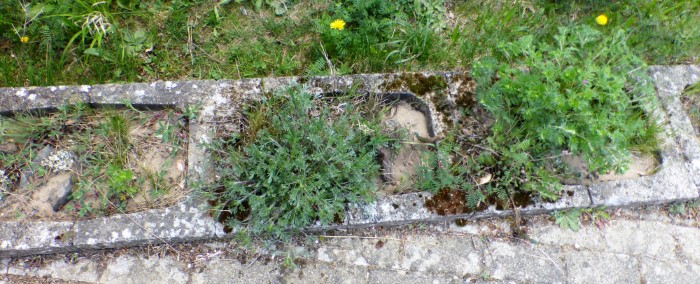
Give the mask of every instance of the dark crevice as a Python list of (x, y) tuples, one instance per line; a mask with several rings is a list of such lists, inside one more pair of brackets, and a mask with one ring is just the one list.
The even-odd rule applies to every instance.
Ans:
[(593, 200), (592, 195), (592, 194), (590, 190), (590, 186), (587, 186), (585, 187), (588, 194), (589, 200), (589, 202), (590, 206), (596, 205), (595, 204)]

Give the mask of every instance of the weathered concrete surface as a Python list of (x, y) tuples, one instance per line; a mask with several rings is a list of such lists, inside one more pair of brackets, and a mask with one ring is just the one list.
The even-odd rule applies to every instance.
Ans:
[(68, 104), (85, 103), (89, 103), (89, 94), (92, 87), (87, 85), (81, 86), (68, 86), (36, 87), (6, 88), (0, 88), (0, 114), (16, 111), (35, 109), (51, 109)]
[[(73, 254), (0, 261), (0, 282), (42, 278), (49, 281), (83, 281), (89, 283), (570, 283), (697, 283), (700, 279), (700, 247), (696, 241), (700, 236), (700, 220), (696, 217), (670, 217), (662, 211), (637, 211), (617, 211), (603, 229), (587, 224), (577, 233), (557, 227), (546, 217), (526, 218), (528, 235), (524, 238), (513, 237), (508, 222), (496, 219), (468, 222), (461, 227), (453, 224), (410, 226), (388, 230), (376, 229), (309, 240), (271, 250), (255, 245), (244, 251), (236, 241), (124, 250), (92, 254)], [(297, 268), (283, 265), (288, 255)]]
[(20, 255), (24, 255), (67, 252), (72, 250), (71, 243), (59, 237), (64, 233), (70, 233), (73, 228), (73, 222), (46, 222), (40, 226), (36, 226), (36, 222), (2, 222), (0, 233), (0, 258), (3, 258)]
[(694, 179), (687, 167), (686, 163), (681, 162), (682, 156), (662, 156), (664, 160), (661, 170), (653, 175), (641, 177), (634, 179), (613, 181), (590, 185), (589, 190), (592, 200), (593, 206), (606, 206), (613, 207), (643, 205), (660, 204), (683, 200), (693, 199), (698, 197), (698, 188), (693, 179)]
[(692, 172), (693, 181), (696, 185), (700, 185), (700, 148), (697, 137), (698, 133), (696, 133), (692, 126), (689, 118), (685, 112), (680, 101), (680, 96), (686, 87), (696, 82), (700, 81), (700, 66), (686, 65), (680, 66), (655, 66), (651, 67), (649, 72), (654, 82), (661, 105), (661, 107), (665, 112), (670, 129), (666, 128), (666, 136), (674, 141), (677, 146), (676, 152), (680, 152)]
[(185, 202), (172, 207), (161, 210), (154, 210), (124, 215), (119, 215), (76, 222), (74, 229), (74, 236), (71, 240), (74, 247), (78, 249), (90, 249), (111, 248), (169, 242), (194, 241), (204, 239), (212, 239), (223, 236), (223, 226), (211, 218), (203, 211), (194, 206), (189, 206)]
[(141, 83), (123, 84), (112, 84), (96, 85), (92, 88), (89, 98), (91, 104), (98, 105), (119, 105), (127, 102), (136, 105), (161, 106), (176, 106), (183, 107), (189, 105), (194, 105), (198, 102), (216, 93), (218, 87), (216, 81), (212, 80), (201, 80), (199, 81), (189, 81)]
[[(380, 225), (398, 225), (407, 224), (413, 222), (423, 222), (427, 221), (436, 222), (453, 221), (459, 219), (473, 219), (486, 218), (498, 216), (507, 216), (512, 214), (512, 210), (497, 210), (492, 207), (485, 211), (465, 214), (442, 216), (429, 211), (424, 205), (425, 201), (434, 196), (430, 193), (422, 192), (420, 193), (413, 193), (384, 197), (373, 203), (368, 205), (352, 208), (347, 213), (346, 221), (347, 225), (334, 227), (364, 227)], [(522, 214), (528, 215), (548, 213), (554, 210), (558, 210), (570, 208), (587, 207), (591, 205), (587, 187), (583, 186), (568, 186), (564, 189), (569, 191), (571, 195), (566, 194), (555, 202), (547, 203), (533, 204), (521, 209)]]
[(85, 249), (92, 249), (115, 248), (133, 246), (214, 239), (224, 237), (223, 226), (208, 215), (205, 210), (201, 210), (190, 201), (186, 201), (170, 208), (159, 210), (152, 210), (130, 214), (120, 215), (74, 222), (3, 222), (0, 232), (0, 259), (9, 257), (69, 252)]
[[(43, 108), (65, 104), (65, 98), (78, 97), (79, 101), (95, 104), (117, 104), (129, 101), (134, 104), (190, 106), (198, 109), (198, 117), (190, 123), (191, 131), (188, 155), (188, 183), (205, 183), (216, 179), (205, 147), (217, 130), (236, 131), (236, 123), (244, 103), (260, 99), (263, 94), (298, 83), (306, 84), (312, 92), (320, 93), (346, 90), (356, 87), (359, 91), (376, 92), (416, 91), (427, 103), (434, 122), (441, 122), (446, 114), (440, 113), (432, 102), (434, 90), (417, 90), (409, 86), (393, 83), (408, 79), (405, 74), (371, 74), (339, 77), (249, 79), (245, 80), (158, 82), (147, 84), (106, 85), (45, 88), (0, 88), (1, 99), (0, 111), (11, 111), (23, 108)], [(700, 150), (687, 117), (680, 107), (678, 96), (685, 86), (698, 80), (700, 67), (694, 66), (676, 66), (672, 67), (652, 67), (651, 73), (657, 87), (661, 105), (653, 114), (663, 127), (666, 134), (661, 152), (663, 161), (662, 169), (655, 175), (636, 179), (603, 183), (590, 186), (569, 186), (565, 189), (571, 192), (555, 203), (536, 204), (521, 210), (522, 215), (540, 214), (565, 208), (605, 205), (612, 207), (672, 202), (697, 197), (700, 172)], [(8, 223), (0, 233), (0, 258), (13, 256), (74, 251), (80, 249), (110, 248), (233, 237), (222, 233), (222, 228), (201, 209), (189, 201), (168, 209), (69, 223), (42, 222)], [(508, 216), (513, 212), (489, 210), (472, 214), (441, 216), (428, 212), (422, 205), (431, 194), (417, 193), (383, 198), (372, 204), (356, 208), (347, 212), (345, 224), (313, 230), (359, 228), (378, 226), (393, 226), (418, 222), (445, 222), (457, 219), (471, 219)], [(454, 103), (456, 97), (473, 92), (473, 84), (464, 73), (411, 74), (421, 81), (431, 77), (444, 81), (445, 104)], [(435, 123), (434, 130), (440, 132), (440, 123)], [(509, 267), (505, 266), (495, 271), (508, 271)], [(48, 100), (54, 95), (62, 100)], [(26, 235), (47, 232), (41, 236)], [(495, 263), (502, 255), (494, 255)]]

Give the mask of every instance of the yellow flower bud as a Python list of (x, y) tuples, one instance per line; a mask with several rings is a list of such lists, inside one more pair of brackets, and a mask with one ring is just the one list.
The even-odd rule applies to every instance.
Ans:
[(29, 41), (29, 37), (27, 36), (24, 36), (20, 37), (20, 42), (23, 43), (27, 43)]

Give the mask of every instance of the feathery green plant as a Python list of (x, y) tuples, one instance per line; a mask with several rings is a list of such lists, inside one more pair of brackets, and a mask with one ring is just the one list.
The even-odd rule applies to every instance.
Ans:
[[(534, 41), (534, 36), (525, 36), (517, 41), (498, 44), (492, 57), (483, 57), (472, 65), (471, 73), (477, 84), (477, 100), (493, 117), (494, 122), (483, 146), (487, 151), (483, 151), (476, 157), (461, 159), (452, 166), (443, 160), (442, 165), (445, 169), (438, 169), (430, 162), (419, 170), (419, 185), (436, 183), (440, 186), (432, 190), (450, 189), (466, 191), (469, 206), (477, 205), (494, 198), (501, 204), (512, 204), (515, 192), (526, 192), (547, 200), (554, 200), (559, 197), (561, 187), (556, 163), (553, 157), (560, 157), (564, 151), (581, 156), (588, 165), (591, 173), (624, 172), (630, 163), (631, 151), (653, 151), (657, 148), (659, 127), (646, 115), (655, 103), (651, 81), (646, 72), (646, 64), (626, 45), (628, 33), (620, 29), (608, 36), (587, 25), (563, 28), (550, 40)], [(445, 181), (464, 179), (475, 181), (486, 174), (490, 177), (488, 182), (467, 187), (459, 182), (444, 185)], [(461, 147), (438, 147), (437, 156), (454, 154), (464, 158)]]
[[(229, 141), (214, 146), (217, 153), (223, 153), (217, 160), (218, 175), (222, 177), (218, 184), (223, 187), (223, 193), (219, 193), (217, 212), (230, 212), (233, 216), (226, 221), (230, 224), (243, 225), (250, 233), (267, 235), (277, 238), (285, 238), (295, 231), (317, 224), (324, 225), (343, 219), (346, 204), (372, 201), (375, 186), (374, 179), (379, 173), (380, 166), (375, 158), (379, 147), (387, 147), (393, 139), (381, 133), (379, 126), (375, 121), (367, 120), (354, 111), (350, 103), (341, 113), (319, 105), (320, 101), (300, 87), (293, 87), (287, 91), (270, 96), (248, 115), (249, 127), (247, 131)], [(264, 124), (256, 124), (259, 115), (263, 117)]]

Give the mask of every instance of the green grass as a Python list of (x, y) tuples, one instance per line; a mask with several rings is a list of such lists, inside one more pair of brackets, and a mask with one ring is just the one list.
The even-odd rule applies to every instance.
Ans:
[[(18, 1), (2, 0), (0, 32), (0, 86), (78, 84), (185, 79), (209, 79), (302, 75), (317, 63), (314, 74), (380, 72), (451, 69), (466, 69), (476, 59), (490, 54), (499, 43), (513, 41), (525, 35), (533, 35), (536, 40), (551, 37), (559, 27), (594, 23), (594, 17), (603, 12), (611, 18), (609, 24), (599, 29), (608, 33), (622, 27), (629, 32), (628, 44), (650, 64), (667, 64), (696, 62), (700, 51), (700, 2), (694, 1), (514, 1), (469, 1), (444, 3), (438, 0), (427, 1), (416, 7), (413, 1), (342, 1), (340, 6), (323, 1), (295, 1), (287, 4), (289, 9), (278, 17), (272, 7), (264, 5), (258, 10), (251, 2), (220, 4), (214, 1), (179, 0), (109, 1), (94, 6), (87, 0), (68, 0), (30, 1), (26, 14)], [(84, 19), (97, 12), (112, 26), (103, 33), (91, 31)], [(348, 22), (345, 30), (330, 34), (328, 24), (338, 17)], [(333, 64), (332, 68), (318, 62), (325, 62), (324, 51)], [(20, 36), (29, 36), (28, 43), (21, 43)]]

